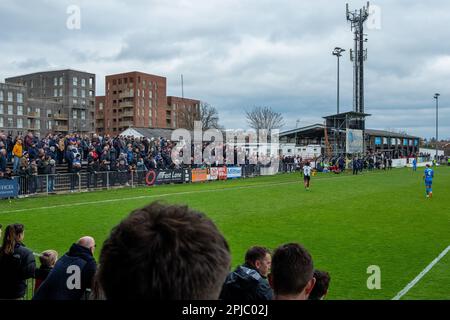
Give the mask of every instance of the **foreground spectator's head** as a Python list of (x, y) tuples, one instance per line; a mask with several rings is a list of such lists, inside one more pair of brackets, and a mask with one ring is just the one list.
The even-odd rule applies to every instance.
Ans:
[(91, 252), (92, 255), (94, 255), (95, 250), (96, 246), (95, 239), (92, 237), (88, 236), (84, 236), (77, 241), (77, 245), (78, 245), (87, 249)]
[(58, 258), (58, 253), (54, 250), (47, 250), (43, 252), (42, 252), (40, 256), (39, 255), (39, 260), (41, 264), (41, 269), (42, 267), (49, 268), (53, 268)]
[(16, 244), (21, 242), (24, 238), (24, 224), (20, 224), (16, 223), (18, 224), (14, 224), (8, 225), (5, 229), (4, 236), (0, 252), (0, 255), (9, 255), (13, 254)]
[(100, 257), (100, 267), (98, 275), (98, 281), (106, 299), (118, 299), (139, 300), (144, 299), (167, 300), (204, 300), (217, 299), (226, 276), (230, 268), (230, 257), (228, 244), (213, 222), (201, 213), (191, 210), (187, 206), (167, 205), (159, 203), (154, 203), (146, 207), (134, 211), (117, 226), (113, 229), (109, 237), (104, 243)]
[(314, 271), (312, 258), (308, 251), (299, 244), (292, 243), (283, 245), (276, 249), (273, 255), (271, 273), (269, 276), (269, 281), (274, 291), (274, 296), (276, 300), (307, 300), (315, 284), (315, 280), (313, 276)]
[(314, 277), (316, 280), (315, 286), (309, 296), (309, 300), (323, 300), (325, 297), (327, 295), (330, 281), (330, 276), (328, 272), (318, 270), (314, 270)]
[(247, 250), (245, 257), (245, 264), (250, 267), (258, 271), (262, 277), (267, 278), (270, 271), (271, 263), (271, 254), (269, 250), (263, 247), (255, 246)]

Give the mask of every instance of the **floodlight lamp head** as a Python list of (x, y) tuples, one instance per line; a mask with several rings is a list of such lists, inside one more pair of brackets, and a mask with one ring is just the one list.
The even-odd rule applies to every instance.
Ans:
[(434, 96), (435, 99), (438, 99), (440, 95), (439, 93), (436, 93)]

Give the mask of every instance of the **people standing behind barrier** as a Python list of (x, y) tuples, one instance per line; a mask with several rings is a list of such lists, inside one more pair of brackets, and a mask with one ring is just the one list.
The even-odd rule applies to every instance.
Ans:
[(269, 250), (263, 247), (256, 247), (249, 248), (245, 256), (245, 264), (237, 267), (234, 271), (227, 276), (220, 295), (220, 299), (227, 301), (233, 300), (244, 301), (253, 301), (272, 300), (273, 294), (267, 279), (271, 265), (271, 254)]
[(72, 162), (71, 166), (70, 187), (71, 192), (73, 192), (75, 188), (79, 183), (80, 177), (80, 172), (82, 167), (81, 160), (81, 156), (78, 152), (73, 156), (75, 157)]
[(7, 168), (7, 150), (5, 149), (0, 149), (0, 172), (5, 173)]
[(87, 236), (81, 238), (71, 246), (68, 252), (57, 261), (52, 271), (44, 281), (35, 293), (33, 300), (79, 300), (86, 297), (93, 284), (93, 280), (97, 269), (97, 265), (94, 256), (96, 246), (94, 238)]
[(94, 297), (102, 296), (110, 300), (212, 300), (218, 298), (226, 276), (229, 271), (231, 259), (228, 245), (225, 239), (212, 221), (204, 215), (185, 206), (152, 203), (148, 206), (134, 211), (118, 225), (113, 228), (108, 238), (104, 243), (100, 257), (99, 270), (96, 277), (99, 289)]
[(52, 160), (49, 156), (49, 161), (47, 172), (48, 170), (48, 179), (47, 192), (51, 193), (54, 192), (54, 184), (56, 172), (56, 162), (53, 158)]
[(358, 158), (354, 157), (352, 163), (353, 175), (357, 175), (358, 173), (358, 164), (357, 159)]
[(42, 283), (48, 276), (49, 274), (53, 269), (55, 265), (58, 258), (58, 253), (54, 250), (46, 250), (39, 255), (40, 266), (36, 269), (35, 274), (35, 283), (34, 292), (36, 292)]
[(271, 272), (269, 275), (269, 282), (273, 290), (275, 300), (308, 300), (309, 296), (313, 289), (316, 281), (314, 277), (314, 269), (312, 257), (304, 247), (295, 243), (281, 245), (273, 254)]
[(31, 173), (29, 187), (30, 194), (35, 194), (37, 193), (38, 181), (38, 169), (37, 165), (36, 160), (31, 160), (30, 163), (30, 171)]
[(20, 139), (19, 138), (14, 146), (13, 151), (14, 160), (13, 167), (13, 171), (16, 175), (18, 173), (20, 166), (20, 159), (21, 159), (23, 155), (23, 151), (22, 140)]
[(98, 162), (99, 157), (94, 147), (92, 146), (91, 146), (88, 153), (87, 158), (87, 173), (88, 171), (87, 180), (87, 188), (90, 189), (92, 185), (95, 188), (97, 188), (97, 171), (99, 171), (99, 160)]
[(24, 237), (24, 224), (11, 224), (5, 228), (3, 241), (0, 250), (0, 299), (22, 299), (25, 295), (27, 287), (26, 280), (31, 278), (34, 276), (36, 267), (34, 255), (23, 243)]
[(325, 299), (325, 298), (328, 293), (329, 286), (331, 278), (328, 272), (317, 270), (314, 271), (315, 284), (313, 289), (309, 296), (309, 300), (321, 300)]

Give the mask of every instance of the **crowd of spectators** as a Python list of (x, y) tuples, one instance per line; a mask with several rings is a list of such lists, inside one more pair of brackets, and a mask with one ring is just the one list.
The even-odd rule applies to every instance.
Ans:
[(327, 295), (330, 279), (329, 274), (315, 269), (311, 255), (302, 245), (295, 243), (280, 245), (273, 253), (267, 248), (256, 246), (248, 250), (243, 264), (230, 273), (231, 261), (229, 245), (214, 223), (202, 213), (193, 210), (186, 206), (164, 204), (156, 202), (141, 209), (137, 209), (112, 229), (101, 250), (98, 265), (94, 257), (96, 245), (94, 238), (86, 236), (73, 243), (68, 251), (59, 260), (57, 251), (47, 250), (39, 255), (40, 267), (36, 269), (36, 262), (32, 251), (24, 245), (24, 226), (20, 224), (7, 225), (0, 251), (0, 299), (24, 299), (27, 288), (27, 279), (36, 278), (33, 300), (156, 300), (204, 300), (247, 301), (284, 300), (321, 300)]

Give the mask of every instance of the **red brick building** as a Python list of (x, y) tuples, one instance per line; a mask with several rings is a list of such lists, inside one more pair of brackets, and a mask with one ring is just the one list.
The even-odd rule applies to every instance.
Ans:
[[(182, 119), (186, 119), (186, 112), (192, 109), (192, 114), (196, 115), (199, 111), (200, 101), (166, 96), (167, 88), (167, 81), (165, 77), (138, 72), (130, 72), (106, 76), (105, 81), (105, 97), (96, 97), (96, 132), (103, 134), (118, 135), (129, 127), (152, 128), (170, 128), (174, 129), (179, 127), (178, 122), (180, 113)], [(184, 127), (184, 122), (179, 124)]]
[(105, 102), (105, 96), (96, 96), (95, 99), (95, 129), (96, 133), (101, 134), (105, 134), (105, 120), (104, 116)]

